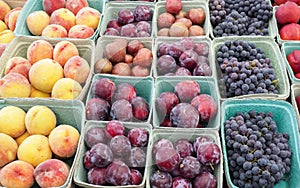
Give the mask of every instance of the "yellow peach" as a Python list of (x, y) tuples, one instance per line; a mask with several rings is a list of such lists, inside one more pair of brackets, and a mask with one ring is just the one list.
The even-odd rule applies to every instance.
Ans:
[(0, 32), (4, 31), (4, 30), (8, 29), (7, 25), (1, 20), (0, 21)]
[(71, 57), (79, 55), (79, 52), (77, 48), (73, 43), (69, 41), (63, 40), (55, 45), (53, 53), (53, 59), (59, 63), (60, 63), (62, 67), (65, 65), (65, 64)]
[(82, 86), (76, 81), (72, 79), (68, 78), (63, 78), (59, 80), (54, 84), (51, 95), (52, 98), (63, 99), (67, 100), (76, 99), (80, 94), (82, 90)]
[(29, 14), (27, 18), (26, 19), (26, 23), (28, 28), (31, 33), (32, 34), (37, 36), (41, 35), (44, 28), (48, 25), (49, 25), (50, 18), (48, 14), (44, 11), (42, 10), (38, 10), (40, 11), (35, 11)]
[(11, 31), (14, 31), (16, 27), (16, 22), (17, 24), (18, 17), (21, 11), (22, 10), (15, 10), (17, 11), (13, 11), (10, 15), (8, 19), (8, 26)]
[(28, 79), (28, 73), (31, 67), (31, 66), (30, 62), (26, 59), (22, 57), (16, 56), (11, 58), (10, 58), (7, 63), (5, 68), (4, 73), (6, 76), (9, 73), (13, 72), (18, 73), (24, 76)]
[(7, 30), (2, 30), (4, 31), (0, 32), (0, 43), (8, 44), (9, 43), (15, 38), (13, 31), (12, 31), (8, 29), (5, 29)]
[(33, 41), (29, 46), (27, 49), (27, 58), (30, 63), (33, 64), (40, 60), (48, 58), (51, 59), (53, 58), (53, 52), (54, 48), (53, 47), (48, 41), (42, 39), (38, 39), (40, 40)]
[(32, 98), (49, 98), (51, 97), (50, 93), (46, 93), (36, 89), (37, 88), (31, 87), (31, 92), (29, 97)]
[(47, 26), (43, 29), (43, 30), (41, 35), (45, 37), (54, 38), (64, 38), (68, 36), (68, 32), (67, 31), (63, 26), (56, 24), (51, 24)]
[(63, 26), (68, 32), (70, 28), (76, 24), (76, 18), (73, 12), (66, 8), (61, 8), (56, 10), (51, 14), (50, 19), (50, 24), (57, 24)]
[(76, 15), (76, 24), (79, 25), (86, 25), (94, 29), (94, 30), (97, 29), (98, 26), (100, 21), (101, 15), (101, 13), (96, 9), (89, 7), (85, 7), (81, 9), (80, 9)]
[(2, 133), (0, 133), (0, 168), (11, 162), (16, 159), (18, 146), (16, 142), (13, 138), (6, 134)]
[(31, 135), (27, 132), (29, 131), (25, 131), (22, 135), (16, 138), (15, 139), (16, 143), (19, 145), (28, 137)]
[(90, 67), (87, 61), (83, 58), (79, 56), (73, 56), (67, 61), (64, 67), (64, 75), (66, 78), (70, 78), (80, 83), (80, 84), (84, 83), (87, 79), (89, 75), (90, 71)]
[(4, 20), (5, 16), (11, 9), (10, 7), (5, 1), (1, 0), (0, 1), (0, 20)]
[(2, 78), (0, 80), (0, 96), (3, 97), (7, 98), (12, 97), (24, 98), (29, 97), (31, 88), (31, 86), (27, 78), (21, 74), (12, 72), (6, 75)]

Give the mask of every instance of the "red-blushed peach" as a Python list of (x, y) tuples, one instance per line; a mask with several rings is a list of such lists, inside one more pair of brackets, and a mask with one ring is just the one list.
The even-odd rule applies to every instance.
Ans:
[(31, 69), (29, 71), (29, 79), (32, 86), (41, 91), (47, 93), (51, 93), (52, 89), (54, 85), (57, 81), (58, 80), (64, 77), (63, 73), (63, 69), (61, 65), (57, 62), (55, 60), (49, 59), (42, 59), (32, 65)]
[(136, 55), (133, 59), (133, 65), (138, 65), (146, 67), (150, 66), (152, 64), (153, 56), (152, 51), (147, 48), (143, 48), (139, 50)]
[(18, 7), (11, 9), (5, 16), (4, 21), (6, 25), (8, 25), (9, 17), (12, 12), (17, 11), (22, 9), (22, 7)]
[(90, 67), (87, 61), (83, 58), (79, 56), (73, 56), (67, 61), (64, 67), (64, 74), (65, 78), (70, 78), (80, 83), (80, 84), (84, 83), (87, 79), (90, 72)]
[(31, 88), (30, 84), (26, 77), (18, 73), (10, 73), (1, 78), (0, 81), (0, 96), (3, 97), (7, 98), (12, 97), (24, 98), (29, 97)]
[(112, 70), (113, 65), (112, 64), (107, 58), (102, 58), (100, 59), (95, 63), (94, 68), (94, 72), (97, 73), (106, 73), (110, 74)]
[(4, 20), (5, 16), (11, 9), (10, 7), (5, 1), (1, 0), (0, 1), (0, 20)]
[(189, 36), (201, 36), (205, 35), (205, 31), (204, 30), (201, 26), (197, 25), (192, 25), (189, 29)]
[(66, 0), (66, 8), (73, 12), (75, 16), (78, 12), (78, 11), (85, 7), (88, 7), (89, 5), (87, 0)]
[(5, 44), (7, 44), (11, 42), (15, 37), (14, 33), (12, 33), (14, 32), (8, 29), (5, 30), (1, 32), (0, 33), (0, 43)]
[(76, 24), (79, 25), (86, 25), (94, 29), (94, 30), (97, 29), (98, 26), (100, 21), (101, 15), (101, 13), (96, 9), (89, 7), (85, 7), (80, 10), (79, 11), (76, 15)]
[(70, 78), (61, 78), (63, 79), (59, 79), (54, 85), (51, 93), (51, 97), (53, 98), (69, 100), (76, 99), (80, 94), (82, 90), (82, 86), (76, 81)]
[(205, 16), (205, 11), (201, 8), (193, 8), (189, 10), (187, 14), (187, 16), (191, 21), (194, 25), (201, 25), (205, 22), (206, 14)]
[(45, 37), (54, 38), (66, 38), (68, 36), (68, 32), (63, 26), (56, 24), (49, 24), (51, 25), (47, 25), (43, 30), (41, 35)]
[(31, 88), (31, 92), (29, 97), (32, 98), (50, 98), (51, 96), (51, 94), (50, 93), (46, 93), (39, 90), (38, 90), (32, 86)]
[(52, 187), (58, 187), (62, 186), (66, 183), (70, 170), (69, 166), (64, 162), (58, 159), (49, 159), (39, 164), (34, 170), (34, 176), (36, 181), (39, 186), (43, 188)]
[(62, 67), (63, 67), (68, 60), (69, 59), (74, 56), (78, 56), (79, 54), (79, 52), (77, 48), (73, 43), (69, 41), (64, 40), (62, 41), (61, 41), (55, 45), (53, 53), (53, 59), (59, 63), (60, 63)]
[(23, 134), (16, 138), (15, 139), (15, 140), (18, 145), (19, 146), (26, 138), (30, 136), (30, 135), (26, 130)]
[(74, 14), (69, 10), (65, 8), (61, 8), (56, 10), (51, 14), (50, 19), (50, 24), (57, 24), (63, 26), (67, 31), (76, 24), (76, 18)]
[(0, 57), (1, 57), (7, 46), (7, 44), (0, 44)]
[(280, 34), (281, 39), (284, 40), (300, 40), (300, 25), (296, 23), (289, 23), (291, 24), (287, 24), (281, 28), (279, 32)]
[(29, 14), (26, 19), (26, 24), (28, 28), (32, 35), (39, 36), (43, 33), (42, 32), (47, 25), (49, 25), (50, 18), (48, 14), (44, 11), (42, 10), (38, 10), (40, 11), (35, 11)]
[(169, 33), (170, 37), (187, 37), (189, 33), (188, 34), (188, 29), (184, 23), (180, 22), (177, 22), (173, 24), (172, 25), (170, 28)]
[(43, 135), (35, 134), (37, 135), (31, 135), (24, 140), (23, 141), (19, 146), (17, 152), (17, 156), (19, 160), (25, 161), (29, 163), (33, 166), (35, 167), (42, 162), (48, 159), (52, 159), (52, 153), (51, 149), (49, 145), (49, 142), (47, 137)]
[(8, 26), (3, 22), (5, 21), (0, 20), (0, 32), (1, 32), (8, 29)]
[(1, 169), (0, 174), (0, 182), (4, 187), (11, 188), (29, 188), (33, 186), (35, 180), (34, 177), (34, 167), (30, 164), (27, 162), (21, 160), (17, 160), (8, 164)]
[(171, 29), (167, 28), (163, 28), (159, 30), (157, 34), (157, 36), (169, 36), (169, 30)]
[(68, 35), (68, 37), (71, 38), (75, 38), (84, 39), (92, 37), (94, 34), (94, 29), (85, 25), (75, 25), (69, 30)]
[(131, 74), (131, 70), (129, 65), (123, 62), (121, 62), (116, 64), (115, 64), (112, 69), (112, 74), (118, 75), (121, 76), (130, 76)]
[(75, 153), (77, 149), (80, 136), (78, 130), (70, 125), (65, 124), (61, 124), (54, 128), (51, 132), (49, 136), (49, 144), (54, 154), (58, 156), (63, 158), (67, 158), (72, 157)]
[(17, 57), (13, 57), (8, 60), (5, 68), (4, 73), (6, 76), (9, 73), (13, 72), (21, 74), (27, 78), (27, 79), (29, 78), (28, 74), (31, 67), (31, 66), (30, 62), (26, 59), (25, 58), (16, 56)]
[(13, 11), (10, 15), (8, 19), (8, 28), (12, 31), (14, 31), (16, 27), (16, 23), (19, 15), (21, 11), (22, 10), (15, 10), (17, 11)]
[(10, 136), (6, 134), (2, 133), (0, 133), (0, 168), (13, 161), (16, 159), (18, 146), (17, 142)]
[(27, 58), (28, 60), (32, 65), (38, 61), (44, 59), (48, 58), (51, 59), (53, 58), (53, 52), (54, 48), (53, 47), (48, 41), (42, 39), (38, 39), (40, 40), (33, 41), (29, 46), (27, 49)]
[(66, 7), (65, 6), (65, 0), (43, 0), (42, 5), (44, 10), (50, 15), (56, 10), (62, 8)]

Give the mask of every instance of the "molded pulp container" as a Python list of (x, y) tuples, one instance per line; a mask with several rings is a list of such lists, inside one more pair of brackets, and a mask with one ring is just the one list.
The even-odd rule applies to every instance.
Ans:
[(108, 122), (109, 121), (101, 121), (103, 122), (95, 121), (87, 121), (82, 132), (83, 132), (80, 143), (80, 151), (78, 156), (77, 167), (75, 168), (74, 175), (74, 181), (78, 186), (92, 188), (108, 188), (112, 187), (123, 188), (141, 188), (145, 186), (146, 179), (148, 176), (148, 171), (146, 170), (148, 167), (148, 156), (146, 152), (148, 152), (148, 151), (147, 147), (149, 146), (150, 139), (152, 134), (151, 129), (151, 125), (147, 123), (138, 124), (134, 124), (126, 122), (123, 123), (125, 127), (125, 135), (127, 135), (128, 131), (134, 128), (140, 127), (148, 131), (149, 135), (148, 139), (149, 138), (147, 146), (145, 149), (146, 157), (146, 164), (144, 172), (140, 171), (143, 175), (143, 180), (141, 184), (140, 185), (122, 186), (105, 186), (95, 185), (88, 183), (87, 176), (87, 172), (89, 171), (85, 169), (83, 164), (84, 156), (86, 152), (89, 148), (85, 145), (84, 141), (85, 137), (85, 133), (90, 129), (96, 127), (105, 128), (105, 127)]
[[(203, 30), (204, 28), (205, 34), (204, 36), (194, 36), (197, 37), (209, 37), (210, 29), (210, 25), (209, 12), (208, 5), (206, 1), (198, 1), (194, 0), (192, 1), (182, 1), (182, 10), (188, 12), (190, 9), (195, 8), (201, 8), (204, 10), (205, 14), (206, 15), (204, 25), (202, 26)], [(157, 26), (157, 23), (159, 15), (166, 12), (166, 7), (165, 9), (166, 2), (164, 1), (160, 1), (156, 3), (155, 12), (153, 19), (155, 21), (153, 25), (153, 30), (155, 38), (156, 37), (160, 37), (162, 36), (157, 36), (159, 29)], [(179, 37), (174, 37), (177, 38)]]
[[(159, 96), (161, 93), (166, 92), (174, 92), (174, 88), (176, 84), (184, 80), (191, 80), (195, 81), (199, 84), (200, 88), (200, 94), (207, 94), (211, 96), (213, 98), (217, 105), (217, 112), (215, 116), (206, 124), (206, 128), (196, 128), (198, 132), (198, 130), (206, 129), (219, 130), (220, 124), (220, 107), (219, 94), (216, 87), (217, 87), (214, 79), (209, 77), (159, 77), (156, 79), (155, 86), (155, 91), (153, 103), (153, 124), (154, 128), (171, 129), (171, 130), (176, 128), (170, 127), (172, 128), (161, 127), (159, 126), (164, 117), (160, 117), (160, 115), (156, 109), (156, 106), (155, 101)], [(179, 128), (177, 129), (181, 129), (183, 128)]]
[[(162, 77), (160, 76), (159, 76), (157, 70), (156, 66), (158, 58), (157, 53), (158, 50), (160, 45), (163, 43), (167, 43), (171, 44), (175, 42), (180, 41), (181, 39), (170, 37), (159, 37), (155, 39), (155, 44), (154, 51), (153, 56), (154, 54), (154, 61), (155, 63), (153, 65), (153, 76), (155, 77)], [(214, 65), (213, 61), (212, 52), (213, 54), (212, 45), (212, 40), (211, 42), (210, 38), (204, 37), (198, 38), (194, 38), (194, 37), (192, 38), (195, 43), (206, 43), (209, 47), (209, 55), (208, 53), (209, 66), (211, 67), (212, 71), (212, 76), (209, 77), (215, 77), (215, 67), (214, 69), (215, 63)]]
[[(105, 36), (104, 34), (107, 27), (108, 22), (114, 19), (117, 19), (118, 17), (118, 12), (123, 9), (125, 9), (125, 8), (130, 10), (133, 12), (137, 5), (146, 5), (150, 7), (151, 13), (151, 20), (147, 22), (150, 22), (152, 28), (152, 32), (150, 33), (150, 37), (125, 37), (128, 38), (152, 38), (153, 36), (153, 28), (155, 24), (156, 20), (155, 21), (154, 16), (155, 6), (153, 2), (128, 2), (124, 4), (119, 2), (108, 2), (107, 4), (106, 2), (105, 12), (102, 23), (102, 26), (100, 32), (100, 36)], [(121, 37), (119, 36), (113, 36), (116, 37)]]
[(95, 74), (93, 77), (90, 88), (87, 95), (86, 104), (91, 98), (95, 97), (93, 91), (93, 86), (96, 80), (103, 78), (108, 78), (112, 80), (115, 84), (117, 86), (122, 83), (128, 83), (132, 85), (136, 88), (136, 95), (141, 97), (145, 99), (149, 105), (150, 112), (147, 120), (143, 121), (145, 123), (150, 123), (150, 122), (152, 115), (152, 104), (154, 89), (154, 81), (152, 77), (141, 77), (137, 78), (133, 77), (117, 76), (105, 74)]
[(298, 126), (300, 132), (300, 115), (298, 105), (297, 107), (296, 97), (300, 96), (300, 84), (292, 84), (291, 87), (291, 101), (295, 111), (296, 117), (298, 121)]
[[(104, 58), (104, 53), (106, 45), (107, 45), (113, 42), (114, 39), (120, 39), (115, 37), (109, 36), (105, 36), (105, 35), (101, 37), (97, 40), (97, 42), (95, 52), (95, 59), (94, 57), (95, 62), (96, 62), (102, 58)], [(129, 42), (133, 40), (138, 40), (142, 42), (146, 48), (147, 48), (152, 51), (153, 56), (152, 65), (150, 66), (149, 75), (150, 76), (152, 76), (152, 68), (155, 61), (155, 58), (154, 43), (153, 39), (146, 37), (148, 38), (122, 38), (125, 39)], [(94, 68), (92, 69), (93, 73), (95, 73)]]
[(230, 176), (228, 163), (227, 156), (225, 136), (224, 124), (226, 120), (233, 116), (238, 112), (247, 112), (251, 110), (254, 110), (258, 112), (272, 112), (274, 115), (273, 119), (274, 119), (277, 125), (277, 132), (281, 133), (285, 132), (289, 134), (289, 145), (292, 151), (291, 166), (291, 172), (287, 175), (288, 179), (280, 181), (274, 188), (291, 187), (298, 187), (299, 181), (298, 175), (300, 172), (300, 151), (299, 144), (300, 140), (299, 135), (296, 116), (294, 111), (292, 105), (285, 101), (277, 100), (251, 99), (245, 99), (243, 100), (227, 100), (222, 103), (221, 124), (221, 131), (222, 147), (224, 155), (224, 166), (227, 182), (230, 187), (236, 188), (236, 187), (231, 180)]
[[(2, 55), (0, 59), (0, 74), (2, 78), (4, 75), (4, 70), (7, 62), (10, 58), (18, 56), (22, 57), (26, 59), (27, 59), (27, 50), (31, 43), (35, 41), (40, 39), (41, 38), (32, 37), (28, 37), (23, 36), (19, 37), (16, 37), (10, 44)], [(87, 61), (90, 67), (90, 69), (94, 68), (94, 55), (95, 45), (93, 41), (88, 39), (82, 40), (84, 39), (67, 39), (67, 38), (63, 40), (65, 40), (72, 42), (77, 48), (79, 52), (79, 55)], [(91, 69), (89, 74), (89, 75), (86, 81), (82, 86), (82, 90), (80, 94), (76, 99), (83, 100), (85, 99), (86, 92), (87, 92), (89, 87), (90, 81), (92, 77), (92, 70)], [(49, 42), (54, 46), (62, 40), (57, 38), (55, 39), (43, 39)]]
[(278, 79), (279, 89), (279, 94), (258, 94), (244, 95), (233, 97), (229, 99), (251, 98), (258, 98), (275, 99), (279, 99), (284, 100), (288, 98), (290, 93), (290, 87), (289, 80), (287, 75), (286, 68), (282, 55), (278, 46), (273, 39), (264, 37), (248, 37), (244, 36), (242, 37), (225, 37), (217, 38), (213, 40), (213, 48), (214, 52), (213, 53), (217, 76), (216, 76), (221, 97), (222, 102), (227, 99), (226, 95), (226, 89), (224, 84), (220, 83), (220, 80), (222, 77), (220, 68), (216, 60), (216, 55), (219, 48), (222, 45), (228, 40), (232, 41), (237, 40), (241, 40), (253, 43), (258, 47), (262, 49), (268, 59), (269, 57), (274, 69), (276, 78)]
[(219, 145), (221, 158), (220, 159), (220, 163), (215, 166), (214, 167), (214, 171), (213, 175), (216, 177), (217, 181), (217, 188), (222, 188), (223, 186), (223, 157), (221, 146), (220, 138), (218, 132), (214, 130), (203, 129), (199, 130), (183, 129), (171, 129), (173, 130), (167, 129), (169, 130), (163, 129), (154, 129), (152, 132), (152, 138), (150, 144), (148, 148), (148, 163), (149, 161), (148, 168), (148, 175), (146, 185), (147, 188), (150, 188), (150, 178), (153, 173), (157, 168), (155, 162), (155, 161), (152, 156), (152, 149), (155, 142), (162, 138), (168, 139), (169, 140), (174, 144), (177, 140), (182, 139), (187, 139), (193, 142), (197, 137), (202, 136), (206, 136), (212, 138), (217, 145)]
[(300, 83), (300, 79), (296, 78), (292, 69), (287, 59), (287, 56), (295, 50), (300, 50), (300, 41), (295, 41), (291, 42), (284, 42), (281, 47), (282, 55), (287, 68), (289, 77), (292, 83)]
[[(72, 101), (59, 101), (51, 99), (36, 99), (32, 100), (26, 99), (5, 99), (0, 101), (0, 108), (8, 106), (14, 106), (18, 107), (22, 109), (26, 112), (32, 107), (36, 105), (40, 105), (49, 107), (55, 114), (57, 122), (57, 126), (61, 124), (67, 124), (72, 126), (78, 130), (80, 134), (81, 133), (85, 118), (84, 105), (81, 101), (76, 100)], [(77, 164), (76, 162), (78, 156), (79, 150), (78, 148), (75, 154), (72, 158), (62, 160), (67, 163), (70, 167), (70, 172), (68, 176), (67, 180), (64, 185), (60, 186), (60, 188), (72, 187), (71, 186), (74, 170)], [(35, 182), (34, 187), (39, 187)], [(79, 147), (79, 142), (78, 145)]]
[(26, 0), (4, 0), (4, 2), (6, 2), (11, 8), (22, 7), (23, 7), (26, 2)]
[[(14, 32), (16, 36), (33, 36), (28, 29), (26, 22), (26, 20), (29, 14), (35, 11), (42, 10), (43, 10), (43, 1), (41, 0), (27, 0), (27, 1), (22, 10), (19, 16), (18, 22), (17, 22), (15, 31)], [(88, 0), (89, 7), (96, 9), (103, 15), (104, 14), (105, 2), (107, 1), (103, 0)], [(98, 38), (98, 31), (101, 27), (102, 17), (101, 15), (100, 20), (97, 28), (95, 31), (94, 35), (88, 39), (95, 40)], [(47, 37), (36, 36), (36, 37), (45, 38)]]

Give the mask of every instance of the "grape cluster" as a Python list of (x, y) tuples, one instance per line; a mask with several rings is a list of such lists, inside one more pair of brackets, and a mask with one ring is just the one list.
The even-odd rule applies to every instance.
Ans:
[(223, 0), (210, 0), (209, 2), (209, 6), (211, 10), (210, 19), (212, 25), (214, 26), (219, 24), (224, 18), (225, 20), (226, 15), (225, 6), (225, 1)]
[(266, 57), (262, 49), (257, 47), (254, 43), (244, 41), (240, 40), (236, 40), (232, 41), (227, 41), (222, 45), (219, 48), (216, 55), (218, 63), (222, 72), (221, 84), (226, 86), (226, 96), (231, 97), (250, 94), (257, 94), (261, 93), (270, 94), (278, 94), (278, 80), (275, 75), (275, 72), (270, 59)]
[(256, 112), (255, 110), (251, 110), (245, 113), (241, 112), (237, 112), (235, 116), (231, 117), (224, 123), (225, 131), (225, 138), (226, 142), (229, 167), (231, 178), (236, 186), (248, 188), (253, 187), (263, 187), (267, 188), (272, 187), (281, 180), (283, 179), (285, 174), (290, 172), (291, 160), (292, 153), (288, 144), (289, 136), (287, 133), (277, 133), (277, 125), (273, 118), (273, 114), (270, 112)]

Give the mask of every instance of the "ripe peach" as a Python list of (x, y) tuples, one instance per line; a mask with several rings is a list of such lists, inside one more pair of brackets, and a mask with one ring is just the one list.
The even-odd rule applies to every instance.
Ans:
[(194, 25), (202, 25), (204, 23), (206, 16), (204, 10), (201, 8), (193, 8), (189, 10), (187, 14), (188, 17)]
[(66, 8), (73, 12), (75, 16), (77, 14), (79, 10), (85, 7), (88, 7), (89, 5), (87, 0), (66, 0)]
[(192, 23), (190, 19), (184, 18), (178, 18), (180, 19), (176, 19), (175, 22), (181, 22), (185, 24), (188, 28), (192, 26)]
[(0, 32), (4, 31), (4, 30), (8, 29), (8, 27), (1, 19), (0, 22)]
[(43, 0), (43, 4), (42, 5), (44, 10), (50, 15), (56, 10), (62, 8), (66, 7), (65, 6), (65, 0)]
[(295, 2), (289, 2), (289, 1), (285, 3), (280, 5), (276, 10), (275, 15), (277, 22), (282, 25), (290, 23), (298, 23), (298, 22), (300, 18), (300, 10), (298, 6)]
[(95, 63), (94, 68), (94, 72), (97, 73), (111, 73), (112, 69), (112, 67), (113, 67), (111, 62), (106, 58), (102, 58), (100, 59)]
[(74, 56), (78, 56), (79, 54), (79, 52), (77, 48), (72, 42), (64, 40), (56, 44), (54, 48), (53, 55), (53, 59), (59, 63), (60, 63), (62, 67), (63, 67), (68, 60), (69, 59)]
[(8, 29), (7, 30), (3, 30), (5, 31), (0, 32), (0, 43), (7, 44), (11, 42), (15, 37), (13, 31), (12, 31)]
[(83, 58), (79, 56), (73, 56), (67, 61), (64, 67), (64, 74), (65, 78), (70, 78), (80, 83), (80, 84), (85, 82), (90, 72), (90, 67), (87, 61)]
[(79, 11), (76, 15), (76, 24), (79, 25), (86, 25), (94, 29), (94, 30), (97, 29), (98, 26), (100, 21), (101, 13), (96, 9), (89, 7), (85, 7), (80, 10)]
[(16, 138), (15, 139), (15, 140), (18, 145), (19, 146), (26, 138), (30, 136), (30, 135), (26, 130), (23, 134)]
[(167, 12), (172, 14), (176, 14), (180, 12), (182, 9), (182, 1), (180, 0), (166, 0), (166, 2), (165, 7)]
[(51, 97), (50, 93), (46, 93), (36, 89), (37, 88), (31, 87), (31, 92), (29, 97), (32, 98), (49, 98)]
[(16, 159), (18, 146), (16, 142), (13, 138), (8, 135), (4, 133), (0, 133), (0, 167), (2, 167)]
[(68, 35), (68, 37), (71, 38), (75, 38), (84, 39), (92, 37), (94, 34), (94, 29), (85, 25), (75, 25), (69, 30)]
[(57, 62), (55, 60), (49, 59), (43, 59), (33, 64), (29, 72), (29, 79), (30, 81), (32, 86), (41, 91), (46, 93), (50, 93), (51, 92), (54, 85), (59, 79), (64, 77), (63, 73), (63, 69), (61, 65)]
[(27, 162), (21, 160), (17, 160), (8, 164), (1, 169), (0, 174), (0, 183), (5, 187), (12, 188), (10, 187), (17, 188), (29, 188), (33, 186), (35, 180), (34, 177), (34, 167), (30, 164)]
[(291, 23), (289, 24), (288, 24), (284, 26), (280, 29), (280, 36), (282, 40), (300, 40), (300, 25), (295, 23)]
[(205, 35), (205, 31), (204, 30), (201, 26), (197, 25), (192, 25), (189, 29), (189, 36), (201, 36)]
[(75, 153), (76, 152), (80, 135), (77, 129), (71, 126), (72, 125), (61, 124), (52, 130), (49, 136), (49, 144), (54, 154), (60, 157), (65, 158), (72, 157)]
[(296, 74), (300, 72), (300, 50), (294, 50), (289, 54), (288, 54), (286, 58), (287, 58), (288, 62), (292, 69), (294, 74)]
[(65, 8), (61, 8), (56, 10), (51, 14), (50, 19), (50, 24), (57, 24), (63, 26), (67, 31), (76, 24), (76, 18), (74, 14), (69, 10)]
[(38, 10), (40, 11), (35, 11), (29, 14), (27, 18), (26, 19), (26, 23), (29, 30), (33, 35), (39, 36), (43, 33), (42, 32), (47, 25), (49, 25), (50, 18), (48, 14), (44, 11), (42, 10)]
[(76, 81), (70, 78), (62, 78), (55, 83), (52, 90), (51, 95), (52, 98), (64, 99), (68, 100), (75, 99), (79, 96), (82, 90), (82, 86)]
[(17, 20), (19, 15), (21, 11), (22, 10), (16, 10), (18, 11), (13, 11), (10, 15), (8, 19), (8, 28), (12, 31), (16, 30), (15, 29)]
[(147, 48), (143, 48), (141, 49), (140, 49), (136, 55), (133, 60), (133, 64), (136, 65), (138, 65), (146, 67), (150, 66), (152, 64), (153, 56), (152, 51)]
[(10, 7), (5, 1), (1, 0), (0, 1), (0, 20), (4, 20), (5, 16), (11, 9)]
[(170, 28), (169, 33), (170, 37), (187, 37), (189, 35), (188, 30), (188, 29), (184, 23), (180, 22), (177, 22), (173, 24), (172, 25)]
[(48, 58), (51, 59), (53, 58), (53, 52), (54, 48), (53, 47), (48, 41), (41, 39), (40, 39), (31, 43), (27, 49), (27, 58), (28, 60), (32, 65), (38, 61), (44, 59)]
[(9, 17), (12, 12), (17, 11), (22, 9), (22, 7), (17, 7), (12, 9), (5, 15), (4, 20), (5, 24), (8, 25)]
[(40, 187), (59, 187), (63, 185), (64, 185), (67, 180), (70, 170), (69, 166), (64, 162), (58, 159), (48, 159), (37, 166), (34, 171), (34, 176), (37, 183)]
[(157, 36), (169, 36), (169, 30), (171, 29), (167, 28), (163, 28), (159, 30), (157, 34)]
[(112, 73), (113, 74), (121, 76), (130, 76), (131, 74), (131, 70), (129, 65), (123, 62), (119, 62), (121, 63), (118, 63), (113, 66)]
[(63, 26), (56, 24), (49, 24), (51, 25), (47, 25), (43, 30), (41, 35), (45, 37), (54, 38), (66, 38), (68, 36), (68, 32)]
[(0, 96), (3, 97), (7, 98), (10, 97), (15, 97), (24, 98), (29, 96), (30, 94), (30, 84), (26, 77), (18, 73), (13, 73), (13, 72), (6, 75), (2, 78), (0, 80)]
[(171, 27), (171, 26), (175, 21), (175, 17), (171, 14), (166, 12), (164, 13), (163, 13), (158, 16), (157, 25), (159, 29), (163, 28), (167, 28)]
[(31, 67), (31, 66), (30, 62), (26, 59), (22, 57), (16, 57), (18, 56), (14, 57), (13, 57), (8, 60), (5, 68), (4, 73), (6, 76), (9, 73), (13, 72), (21, 74), (27, 78), (28, 80), (28, 74)]
[(29, 163), (33, 166), (35, 167), (42, 162), (48, 159), (52, 159), (52, 153), (51, 149), (49, 145), (49, 142), (47, 137), (43, 135), (35, 134), (37, 135), (31, 135), (24, 140), (19, 146), (17, 153), (17, 156), (19, 160), (25, 161)]

